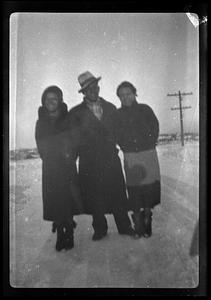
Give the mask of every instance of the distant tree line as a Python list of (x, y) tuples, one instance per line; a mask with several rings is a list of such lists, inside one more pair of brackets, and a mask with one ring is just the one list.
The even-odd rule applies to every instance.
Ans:
[[(178, 142), (181, 138), (180, 134), (174, 133), (169, 134), (165, 133), (167, 134), (160, 134), (158, 140), (158, 144), (167, 143), (171, 142), (176, 141), (178, 140)], [(199, 136), (198, 133), (190, 133), (188, 132), (184, 134), (184, 138), (186, 141), (190, 140), (197, 141), (199, 140)]]
[(10, 153), (10, 159), (12, 160), (16, 160), (31, 159), (39, 157), (39, 155), (37, 149), (38, 148), (28, 149), (24, 148), (24, 149), (11, 150)]

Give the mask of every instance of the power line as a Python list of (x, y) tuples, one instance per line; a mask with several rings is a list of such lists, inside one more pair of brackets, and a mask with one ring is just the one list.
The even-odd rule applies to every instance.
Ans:
[(190, 106), (183, 106), (182, 108), (182, 96), (190, 95), (194, 94), (192, 92), (186, 93), (181, 93), (180, 91), (177, 93), (169, 94), (168, 92), (167, 96), (174, 96), (179, 97), (179, 107), (173, 108), (170, 109), (173, 110), (180, 110), (180, 119), (181, 135), (181, 143), (183, 147), (184, 145), (184, 137), (183, 120), (183, 109), (188, 109), (192, 107)]

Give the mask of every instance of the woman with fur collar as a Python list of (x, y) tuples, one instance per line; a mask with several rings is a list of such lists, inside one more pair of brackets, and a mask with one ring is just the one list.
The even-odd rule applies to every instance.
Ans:
[(80, 194), (77, 188), (77, 172), (76, 168), (77, 148), (78, 136), (76, 131), (63, 132), (62, 125), (64, 120), (68, 112), (67, 106), (63, 101), (63, 95), (61, 89), (56, 86), (50, 86), (43, 92), (41, 101), (42, 105), (38, 110), (38, 119), (36, 123), (35, 135), (38, 151), (42, 160), (42, 186), (43, 208), (43, 218), (44, 220), (53, 222), (53, 232), (57, 231), (57, 235), (56, 250), (59, 251), (63, 249), (70, 249), (74, 246), (73, 235), (73, 231), (76, 224), (73, 219), (73, 214), (78, 214), (81, 208), (80, 198)]

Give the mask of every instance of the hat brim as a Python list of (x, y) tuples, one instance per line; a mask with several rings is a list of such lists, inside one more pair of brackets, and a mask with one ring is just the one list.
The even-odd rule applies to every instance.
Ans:
[(93, 80), (91, 80), (85, 84), (84, 85), (78, 92), (80, 93), (85, 89), (91, 84), (94, 82), (98, 82), (101, 78), (101, 76), (97, 78), (93, 78)]

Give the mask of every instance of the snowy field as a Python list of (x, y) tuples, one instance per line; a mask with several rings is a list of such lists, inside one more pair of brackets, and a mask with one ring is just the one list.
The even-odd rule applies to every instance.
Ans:
[(119, 236), (112, 215), (107, 216), (109, 228), (108, 237), (95, 243), (91, 239), (93, 233), (91, 224), (92, 220), (90, 216), (83, 215), (74, 217), (78, 225), (75, 231), (75, 247), (69, 251), (56, 252), (54, 248), (57, 235), (51, 233), (51, 223), (42, 220), (41, 177), (41, 162), (40, 158), (15, 161), (10, 161), (10, 284), (14, 287), (52, 288), (56, 287), (67, 288), (99, 287), (164, 288), (193, 288), (198, 285), (199, 269), (198, 256), (190, 257), (189, 251), (194, 228), (199, 216), (199, 142), (187, 142), (183, 148), (179, 143), (157, 146), (161, 172), (161, 185), (162, 191), (161, 204), (154, 209), (153, 216), (153, 236), (148, 239), (143, 238), (135, 240), (128, 236)]

